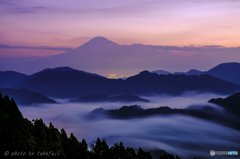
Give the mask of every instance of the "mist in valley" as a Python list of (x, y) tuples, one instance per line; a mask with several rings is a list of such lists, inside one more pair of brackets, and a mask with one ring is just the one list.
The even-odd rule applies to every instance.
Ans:
[[(107, 110), (112, 109), (118, 109), (123, 106), (138, 105), (145, 109), (150, 108), (157, 108), (161, 106), (168, 106), (171, 108), (179, 108), (183, 109), (191, 106), (193, 109), (207, 105), (217, 108), (225, 114), (223, 109), (215, 105), (206, 102), (212, 98), (225, 97), (220, 95), (208, 93), (200, 94), (196, 92), (189, 92), (180, 96), (174, 97), (166, 95), (144, 96), (140, 97), (150, 100), (150, 103), (139, 102), (127, 103), (114, 102), (98, 103), (69, 103), (67, 99), (54, 99), (60, 103), (56, 104), (40, 104), (29, 107), (29, 106), (20, 105), (19, 108), (23, 115), (30, 120), (42, 118), (47, 126), (50, 122), (59, 129), (64, 128), (68, 134), (72, 133), (80, 140), (84, 138), (90, 145), (92, 143), (99, 137), (106, 140), (109, 145), (111, 145), (117, 142), (122, 142), (126, 146), (130, 146), (136, 148), (141, 147), (147, 150), (157, 150), (162, 149), (168, 152), (179, 156), (183, 158), (191, 158), (195, 157), (200, 158), (210, 158), (210, 150), (221, 151), (240, 151), (240, 131), (219, 124), (212, 121), (202, 119), (190, 116), (177, 114), (173, 115), (156, 115), (139, 118), (125, 119), (117, 119), (103, 118), (95, 120), (89, 120), (85, 116), (95, 109), (102, 108)], [(213, 156), (212, 158), (233, 158), (233, 156)]]

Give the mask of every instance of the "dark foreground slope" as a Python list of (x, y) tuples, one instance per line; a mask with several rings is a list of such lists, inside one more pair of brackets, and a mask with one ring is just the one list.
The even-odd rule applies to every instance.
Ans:
[[(27, 158), (77, 158), (76, 156), (83, 155), (81, 156), (87, 155), (87, 148), (86, 143), (83, 139), (82, 143), (78, 141), (72, 133), (69, 138), (63, 128), (60, 133), (50, 122), (50, 126), (46, 126), (42, 120), (42, 119), (30, 121), (23, 117), (13, 99), (10, 100), (8, 96), (4, 96), (2, 99), (2, 94), (0, 94), (0, 121), (1, 127), (0, 136), (1, 140), (0, 147), (2, 157), (6, 157)], [(49, 156), (45, 155), (41, 156), (37, 152), (51, 152)], [(19, 155), (14, 152), (27, 152), (23, 155)], [(29, 155), (29, 152), (36, 152), (33, 156)]]
[[(0, 154), (1, 158), (13, 158), (24, 159), (28, 158), (35, 159), (48, 159), (52, 158), (61, 159), (125, 159), (153, 159), (150, 153), (145, 151), (140, 148), (136, 150), (130, 147), (124, 147), (122, 142), (117, 143), (110, 147), (109, 147), (105, 141), (98, 138), (94, 144), (92, 144), (89, 151), (88, 146), (84, 138), (82, 141), (78, 141), (76, 137), (71, 133), (68, 138), (67, 134), (64, 129), (60, 131), (56, 128), (50, 122), (49, 126), (46, 126), (42, 119), (38, 119), (30, 121), (22, 116), (22, 115), (13, 99), (10, 100), (8, 96), (1, 97), (3, 96), (0, 92), (0, 129), (1, 127), (0, 136)], [(170, 155), (174, 159), (176, 158), (170, 154), (165, 154), (160, 159), (167, 159)]]
[(61, 98), (77, 98), (82, 96), (95, 95), (93, 94), (102, 95), (110, 95), (127, 94), (138, 95), (155, 94), (159, 94), (163, 93), (171, 95), (179, 95), (186, 91), (190, 91), (211, 92), (223, 94), (230, 94), (236, 91), (240, 90), (240, 86), (231, 83), (208, 75), (195, 76), (177, 75), (160, 75), (146, 71), (141, 72), (137, 75), (130, 77), (125, 80), (117, 79), (110, 79), (92, 74), (80, 71), (74, 70), (68, 70), (64, 71), (57, 69), (52, 69), (50, 70), (45, 70), (30, 76), (21, 83), (18, 87), (23, 88), (49, 96)]
[(3, 88), (0, 88), (0, 92), (4, 95), (8, 95), (15, 99), (16, 103), (22, 105), (30, 105), (36, 103), (57, 103), (56, 101), (45, 96), (39, 93), (33, 92), (22, 88), (20, 89)]

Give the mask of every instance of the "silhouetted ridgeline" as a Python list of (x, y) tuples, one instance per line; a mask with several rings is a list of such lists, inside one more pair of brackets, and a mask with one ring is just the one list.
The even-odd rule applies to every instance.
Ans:
[(85, 96), (78, 98), (74, 100), (70, 100), (70, 102), (84, 102), (82, 103), (89, 102), (150, 102), (149, 100), (141, 98), (137, 96), (122, 94), (124, 95), (114, 96), (109, 97), (105, 95), (93, 95)]
[(207, 71), (205, 71), (203, 72), (198, 70), (192, 69), (185, 73), (186, 72), (179, 72), (171, 73), (167, 71), (162, 70), (158, 70), (152, 71), (154, 73), (168, 75), (166, 74), (171, 74), (175, 75), (179, 74), (190, 75), (197, 75), (199, 76), (203, 74), (208, 74), (214, 77), (216, 77), (224, 80), (235, 84), (240, 85), (240, 63), (232, 62), (228, 63), (224, 63), (220, 64), (213, 68)]
[(4, 95), (8, 95), (12, 97), (16, 102), (17, 104), (24, 105), (30, 105), (36, 103), (57, 103), (56, 101), (45, 96), (39, 93), (33, 92), (22, 88), (20, 89), (4, 88), (0, 88), (0, 92)]
[(223, 98), (212, 99), (207, 102), (212, 103), (213, 103), (223, 107), (224, 108), (228, 111), (239, 116), (240, 114), (240, 92), (229, 96), (228, 97), (223, 99)]
[(86, 118), (91, 120), (94, 119), (108, 118), (117, 119), (124, 119), (139, 118), (146, 117), (154, 115), (186, 115), (208, 120), (213, 121), (218, 123), (235, 129), (240, 130), (240, 118), (224, 111), (220, 109), (209, 106), (191, 106), (187, 108), (183, 109), (170, 109), (172, 108), (166, 106), (164, 107), (154, 108), (144, 109), (137, 105), (134, 105), (130, 106), (124, 106), (118, 109), (112, 110), (106, 110), (102, 108), (99, 108), (94, 110), (87, 115)]
[(233, 83), (239, 85), (240, 85), (240, 63), (233, 62), (231, 63), (224, 63), (220, 64), (217, 66), (213, 68), (206, 72), (209, 74), (215, 77), (217, 77)]
[(141, 72), (137, 75), (129, 77), (125, 80), (117, 79), (110, 79), (81, 71), (74, 70), (48, 69), (35, 74), (28, 77), (19, 84), (17, 88), (23, 88), (49, 96), (61, 98), (77, 98), (82, 96), (95, 95), (93, 94), (102, 95), (110, 95), (127, 94), (138, 95), (155, 94), (159, 94), (163, 93), (171, 95), (179, 95), (186, 91), (213, 92), (214, 93), (228, 94), (240, 90), (240, 86), (234, 84), (208, 75), (195, 76), (177, 75), (160, 75), (146, 71)]
[(23, 80), (28, 77), (28, 75), (13, 71), (0, 71), (0, 87), (4, 87), (13, 88), (15, 85)]
[[(0, 152), (2, 157), (9, 158), (15, 157), (16, 158), (43, 158), (74, 159), (139, 159), (153, 159), (150, 153), (145, 151), (140, 148), (137, 151), (130, 147), (124, 147), (122, 142), (117, 143), (110, 147), (107, 144), (104, 140), (97, 139), (95, 143), (90, 146), (90, 151), (84, 138), (82, 141), (78, 141), (76, 137), (72, 134), (68, 137), (64, 129), (60, 131), (56, 128), (50, 123), (48, 127), (45, 125), (42, 119), (38, 119), (31, 121), (23, 117), (13, 99), (10, 100), (8, 96), (1, 97), (3, 96), (0, 92), (0, 125), (1, 129), (0, 134)], [(50, 156), (44, 155), (40, 156), (37, 152), (53, 152), (48, 155)], [(168, 156), (170, 156), (174, 159), (174, 156), (170, 154), (166, 154), (160, 158), (163, 159), (168, 159)], [(14, 152), (25, 152), (25, 155), (20, 155), (10, 156), (14, 155)], [(32, 156), (28, 156), (30, 151), (36, 153)], [(5, 152), (9, 152), (9, 154)], [(180, 157), (176, 157), (178, 159)]]

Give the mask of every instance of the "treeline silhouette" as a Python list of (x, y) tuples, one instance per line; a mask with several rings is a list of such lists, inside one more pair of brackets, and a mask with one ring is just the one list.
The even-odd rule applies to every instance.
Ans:
[[(71, 159), (152, 159), (150, 152), (145, 152), (142, 148), (134, 149), (130, 147), (124, 147), (122, 142), (114, 144), (110, 148), (105, 141), (98, 138), (93, 145), (92, 143), (89, 148), (85, 140), (80, 141), (71, 133), (69, 137), (63, 128), (60, 132), (57, 128), (55, 128), (51, 122), (47, 127), (42, 119), (38, 119), (30, 121), (28, 119), (24, 118), (13, 99), (10, 100), (8, 96), (4, 95), (4, 98), (0, 92), (0, 140), (0, 144), (1, 156), (4, 156), (4, 158), (9, 158), (13, 157), (18, 158), (48, 158)], [(160, 159), (175, 159), (173, 155), (167, 153), (160, 157)], [(48, 155), (42, 155), (37, 152), (48, 152)], [(34, 155), (30, 154), (30, 152), (34, 152)], [(180, 159), (177, 155), (176, 159)]]

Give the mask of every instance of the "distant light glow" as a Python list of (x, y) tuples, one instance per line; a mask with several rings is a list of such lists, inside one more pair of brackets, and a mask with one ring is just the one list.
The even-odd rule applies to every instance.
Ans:
[(117, 74), (109, 74), (109, 77), (106, 78), (113, 79), (118, 79)]

